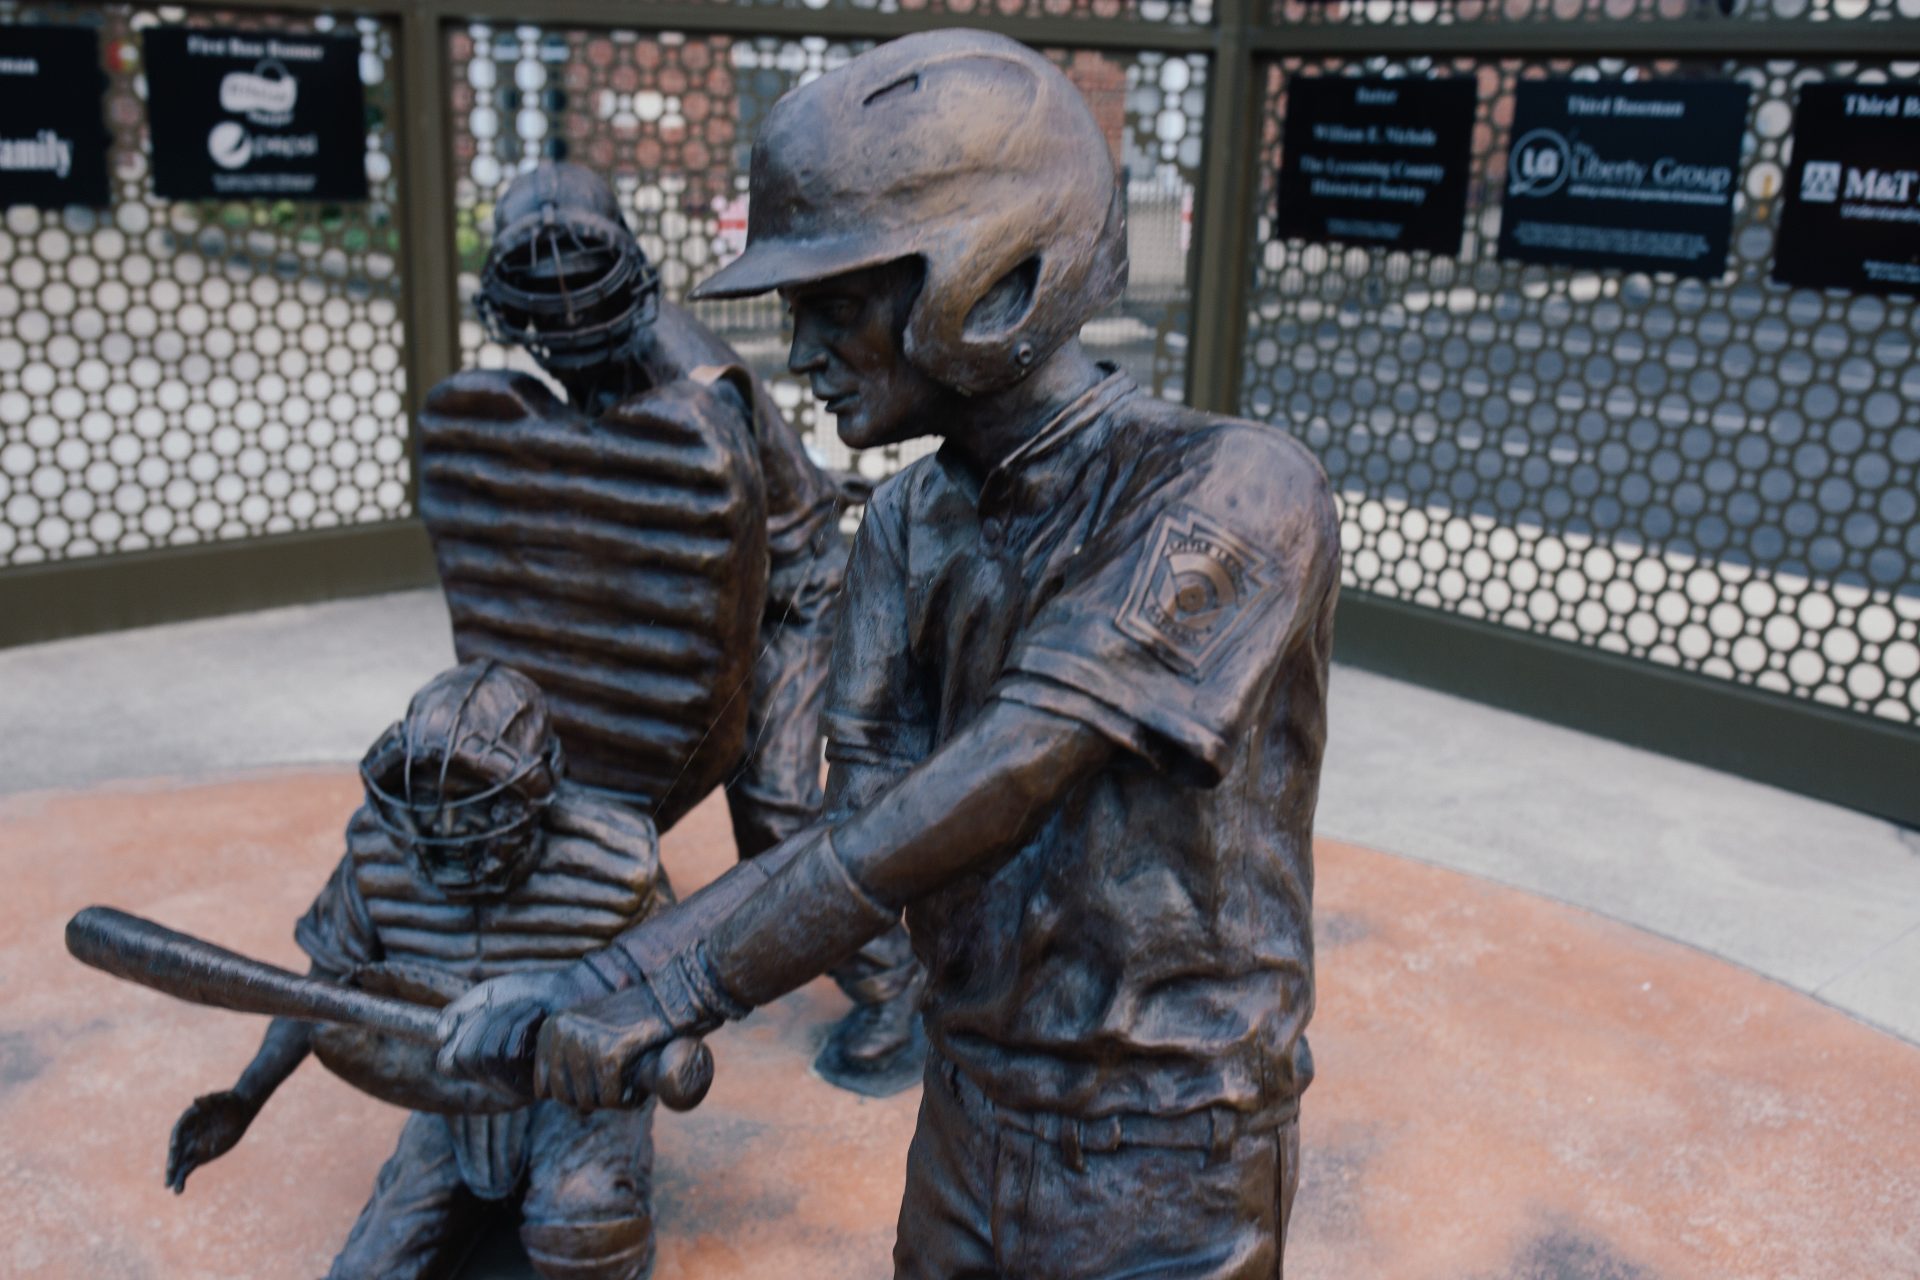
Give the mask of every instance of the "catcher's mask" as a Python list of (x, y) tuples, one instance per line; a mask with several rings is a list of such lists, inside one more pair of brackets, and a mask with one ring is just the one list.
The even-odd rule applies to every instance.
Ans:
[(518, 885), (531, 871), (541, 852), (545, 818), (564, 768), (561, 749), (540, 690), (526, 677), (489, 659), (467, 663), (441, 674), (416, 694), (404, 719), (387, 730), (362, 759), (361, 774), (370, 813), (421, 874), (451, 898), (496, 896)]
[(493, 340), (526, 348), (548, 369), (559, 372), (590, 367), (607, 361), (638, 331), (657, 316), (659, 277), (625, 223), (613, 193), (602, 178), (577, 164), (547, 161), (515, 180), (495, 208), (496, 235), (482, 271), (476, 306)]

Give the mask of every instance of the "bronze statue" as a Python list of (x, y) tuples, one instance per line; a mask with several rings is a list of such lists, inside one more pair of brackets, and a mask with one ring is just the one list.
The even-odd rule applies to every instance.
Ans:
[[(442, 1066), (473, 1078), (524, 1074), (530, 1045), (543, 1093), (581, 1107), (632, 1105), (656, 1057), (790, 990), (891, 928), (902, 907), (927, 977), (924, 1007), (931, 1049), (894, 1258), (898, 1277), (1278, 1276), (1297, 1169), (1297, 1104), (1313, 1073), (1304, 1030), (1312, 1009), (1311, 844), (1339, 563), (1336, 508), (1320, 467), (1280, 429), (1158, 403), (1083, 352), (1076, 332), (1123, 287), (1124, 200), (1109, 151), (1084, 102), (1046, 59), (999, 35), (944, 30), (886, 44), (782, 98), (754, 146), (748, 249), (695, 296), (783, 292), (795, 313), (790, 367), (809, 376), (854, 447), (936, 432), (944, 445), (879, 488), (861, 525), (835, 650), (826, 719), (831, 770), (822, 821), (636, 929), (586, 966), (486, 984), (446, 1010)], [(588, 976), (618, 975), (619, 993), (595, 997)]]
[[(330, 1274), (337, 1280), (440, 1276), (464, 1257), (488, 1216), (519, 1210), (521, 1238), (538, 1273), (553, 1280), (637, 1280), (651, 1269), (654, 1247), (651, 1211), (652, 1107), (584, 1113), (552, 1100), (528, 1102), (531, 1080), (506, 1086), (450, 1079), (434, 1067), (436, 1009), (487, 978), (552, 970), (594, 952), (671, 901), (650, 819), (569, 783), (545, 700), (531, 679), (487, 659), (443, 672), (418, 692), (403, 719), (381, 736), (361, 764), (366, 800), (347, 827), (345, 857), (295, 932), (313, 970), (303, 979), (102, 908), (89, 908), (68, 927), (69, 949), (95, 966), (198, 1002), (275, 1015), (257, 1055), (231, 1089), (197, 1098), (176, 1123), (168, 1151), (166, 1182), (179, 1193), (194, 1170), (234, 1147), (273, 1092), (312, 1053), (349, 1083), (413, 1113)], [(682, 1057), (655, 1086), (671, 1105), (689, 1105), (704, 1092), (705, 1062)]]
[[(629, 230), (608, 184), (580, 165), (546, 162), (515, 180), (495, 210), (497, 233), (483, 272), (477, 306), (497, 340), (526, 348), (568, 395), (564, 405), (531, 375), (465, 371), (430, 392), (420, 424), (420, 511), (433, 540), (460, 658), (495, 657), (534, 677), (546, 692), (576, 780), (651, 815), (663, 833), (717, 786), (725, 786), (739, 853), (750, 858), (808, 826), (821, 807), (819, 714), (847, 551), (837, 521), (858, 484), (815, 466), (768, 394), (725, 343), (682, 308), (660, 298), (658, 277)], [(821, 1053), (821, 1073), (861, 1092), (888, 1093), (916, 1081), (925, 1046), (915, 1018), (918, 974), (902, 935), (842, 967), (837, 976), (856, 1004)]]

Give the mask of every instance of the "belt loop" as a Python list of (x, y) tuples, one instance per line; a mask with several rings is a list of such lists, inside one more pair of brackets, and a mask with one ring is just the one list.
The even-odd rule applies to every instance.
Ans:
[(1207, 1110), (1210, 1128), (1208, 1156), (1210, 1164), (1219, 1164), (1225, 1161), (1229, 1156), (1236, 1128), (1234, 1113), (1224, 1106), (1214, 1105)]
[(1082, 1136), (1081, 1123), (1077, 1118), (1062, 1116), (1060, 1123), (1059, 1137), (1063, 1156), (1068, 1166), (1076, 1173), (1084, 1173), (1086, 1168)]

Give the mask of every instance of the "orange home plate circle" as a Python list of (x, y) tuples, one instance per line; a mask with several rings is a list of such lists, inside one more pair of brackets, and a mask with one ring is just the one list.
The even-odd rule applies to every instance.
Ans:
[[(1447, 871), (1323, 840), (1316, 907), (1321, 997), (1312, 1037), (1320, 1076), (1304, 1106), (1302, 1183), (1288, 1255), (1289, 1280), (1786, 1280), (1920, 1277), (1920, 1051), (1741, 969), (1607, 920)], [(0, 1273), (10, 1277), (292, 1277), (324, 1274), (392, 1145), (401, 1117), (308, 1064), (282, 1089), (235, 1152), (197, 1172), (179, 1199), (160, 1185), (168, 1129), (194, 1095), (228, 1086), (256, 1045), (262, 1021), (182, 1004), (86, 970), (63, 954), (61, 928), (79, 906), (106, 901), (281, 965), (301, 967), (290, 928), (332, 868), (357, 785), (346, 770), (278, 772), (192, 787), (159, 784), (0, 799)], [(657, 1121), (656, 1200), (661, 1280), (755, 1276), (829, 1280), (886, 1276), (916, 1093), (874, 1103), (832, 1089), (806, 1072), (819, 1034), (845, 1002), (819, 981), (712, 1039), (718, 1075), (702, 1107)], [(667, 838), (668, 867), (683, 894), (731, 864), (725, 807), (708, 802)], [(509, 1256), (481, 1264), (487, 1276), (530, 1275)]]

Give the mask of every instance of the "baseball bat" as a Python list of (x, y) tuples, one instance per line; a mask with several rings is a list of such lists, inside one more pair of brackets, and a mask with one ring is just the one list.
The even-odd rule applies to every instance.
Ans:
[[(111, 907), (91, 906), (78, 912), (66, 925), (66, 947), (78, 961), (112, 975), (189, 1002), (243, 1013), (361, 1027), (427, 1046), (440, 1044), (436, 1010), (294, 973)], [(711, 1052), (698, 1039), (684, 1038), (669, 1043), (641, 1073), (640, 1086), (671, 1108), (686, 1111), (703, 1099), (712, 1080)]]

